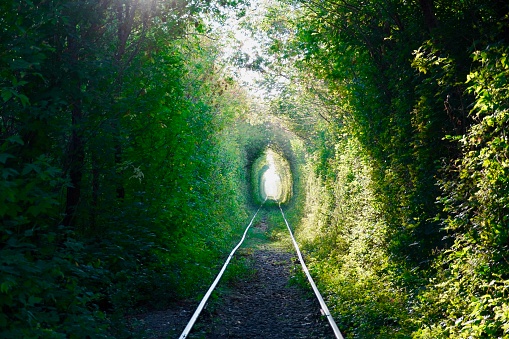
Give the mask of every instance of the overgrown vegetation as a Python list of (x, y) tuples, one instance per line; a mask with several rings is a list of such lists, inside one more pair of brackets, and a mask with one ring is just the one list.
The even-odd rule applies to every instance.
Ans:
[(220, 59), (222, 42), (207, 26), (206, 14), (221, 22), (231, 7), (240, 6), (239, 16), (246, 12), (238, 1), (189, 1), (83, 0), (5, 0), (0, 3), (0, 336), (6, 338), (33, 337), (133, 337), (123, 318), (135, 309), (161, 307), (176, 299), (193, 297), (213, 278), (223, 257), (242, 232), (249, 209), (259, 203), (252, 187), (256, 161), (269, 146), (288, 161), (294, 184), (286, 215), (308, 253), (310, 270), (317, 276), (343, 332), (351, 338), (499, 338), (509, 336), (508, 183), (509, 7), (506, 1), (301, 0), (272, 2), (265, 16), (246, 19), (241, 27), (253, 30), (269, 54), (237, 55), (236, 65), (263, 72), (268, 103), (251, 117), (252, 99), (226, 71)]
[(0, 8), (0, 83), (1, 95), (0, 118), (0, 303), (0, 336), (4, 338), (95, 337), (125, 337), (133, 335), (124, 325), (124, 316), (140, 308), (163, 307), (174, 299), (192, 296), (211, 280), (224, 254), (238, 238), (246, 218), (247, 162), (239, 131), (230, 127), (243, 119), (243, 112), (248, 111), (243, 93), (221, 69), (218, 47), (204, 36), (205, 28), (200, 15), (205, 12), (220, 14), (219, 4), (148, 1), (12, 1), (2, 1)]
[(278, 93), (272, 102), (272, 111), (305, 141), (309, 154), (306, 211), (298, 233), (311, 257), (313, 270), (320, 279), (342, 328), (349, 338), (413, 337), (418, 338), (498, 338), (509, 336), (507, 309), (507, 145), (507, 46), (509, 7), (505, 1), (472, 1), (462, 2), (432, 1), (301, 1), (273, 2), (264, 19), (250, 24), (264, 29), (263, 41), (271, 54), (260, 66), (265, 71), (267, 88)]

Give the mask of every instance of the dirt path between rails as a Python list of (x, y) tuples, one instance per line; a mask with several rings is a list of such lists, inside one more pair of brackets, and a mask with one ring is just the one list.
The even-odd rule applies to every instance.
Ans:
[[(334, 335), (325, 317), (321, 316), (319, 304), (310, 288), (306, 290), (290, 282), (293, 269), (301, 269), (295, 254), (286, 251), (271, 244), (258, 244), (238, 254), (249, 258), (254, 272), (252, 276), (236, 283), (229, 290), (211, 310), (206, 309), (201, 313), (188, 338), (279, 338), (283, 339), (300, 338), (334, 338)], [(149, 334), (145, 338), (178, 338), (195, 310), (197, 303), (183, 303), (168, 310), (143, 315), (139, 319)], [(262, 222), (257, 225), (250, 232), (260, 233), (266, 231), (266, 225)]]

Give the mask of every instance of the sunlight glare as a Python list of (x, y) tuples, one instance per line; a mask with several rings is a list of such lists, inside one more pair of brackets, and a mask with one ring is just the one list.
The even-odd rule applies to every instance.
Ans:
[(262, 177), (263, 188), (264, 194), (267, 199), (278, 200), (281, 198), (282, 191), (281, 176), (277, 173), (273, 155), (271, 152), (268, 152), (266, 156), (267, 162), (269, 167)]
[(279, 175), (278, 175), (273, 167), (271, 167), (264, 173), (263, 177), (264, 189), (265, 194), (268, 199), (279, 200), (281, 193), (281, 179)]

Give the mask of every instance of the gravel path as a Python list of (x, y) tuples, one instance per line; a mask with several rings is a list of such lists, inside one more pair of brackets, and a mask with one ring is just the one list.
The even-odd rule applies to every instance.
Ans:
[[(279, 338), (283, 339), (300, 338), (334, 338), (334, 335), (325, 317), (321, 316), (319, 304), (311, 290), (305, 291), (300, 287), (290, 283), (291, 270), (300, 269), (296, 255), (267, 245), (255, 247), (252, 251), (245, 251), (246, 255), (251, 256), (253, 268), (256, 272), (248, 280), (237, 282), (215, 307), (211, 310), (206, 309), (201, 313), (188, 338)], [(146, 338), (178, 338), (191, 316), (197, 305), (181, 304), (174, 307), (170, 310), (148, 314), (140, 319), (151, 334)]]

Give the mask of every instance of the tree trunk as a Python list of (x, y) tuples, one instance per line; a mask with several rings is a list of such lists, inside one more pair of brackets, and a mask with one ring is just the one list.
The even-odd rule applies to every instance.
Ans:
[(83, 114), (81, 108), (81, 102), (79, 101), (73, 104), (72, 113), (72, 133), (67, 157), (68, 159), (70, 185), (67, 189), (65, 210), (64, 225), (69, 226), (74, 226), (76, 212), (81, 196), (81, 190), (83, 171), (85, 156), (84, 143), (83, 138), (80, 132), (79, 122), (82, 120)]
[(65, 226), (75, 226), (77, 208), (81, 198), (81, 191), (83, 172), (85, 157), (85, 148), (82, 130), (83, 111), (81, 95), (81, 87), (82, 83), (79, 75), (76, 71), (80, 68), (80, 46), (78, 41), (79, 35), (77, 28), (77, 24), (74, 24), (67, 37), (68, 46), (67, 51), (69, 54), (69, 66), (72, 71), (68, 75), (67, 81), (70, 91), (68, 95), (68, 99), (71, 104), (71, 136), (66, 157), (67, 167), (69, 175), (70, 185), (67, 189), (66, 195), (65, 214), (63, 222)]
[[(116, 190), (117, 196), (118, 199), (123, 200), (125, 196), (125, 189), (123, 185), (123, 170), (118, 170), (120, 171), (116, 174), (120, 177), (117, 177), (117, 186)], [(117, 169), (122, 167), (122, 147), (119, 140), (116, 141), (115, 150), (115, 162)], [(116, 130), (120, 133), (120, 127)]]
[(99, 201), (100, 176), (99, 163), (98, 156), (93, 151), (92, 156), (92, 200), (90, 214), (90, 226), (92, 231), (95, 231), (97, 226), (97, 217)]
[(435, 15), (434, 0), (419, 0), (420, 5), (423, 13), (425, 25), (429, 32), (430, 32), (439, 26)]

